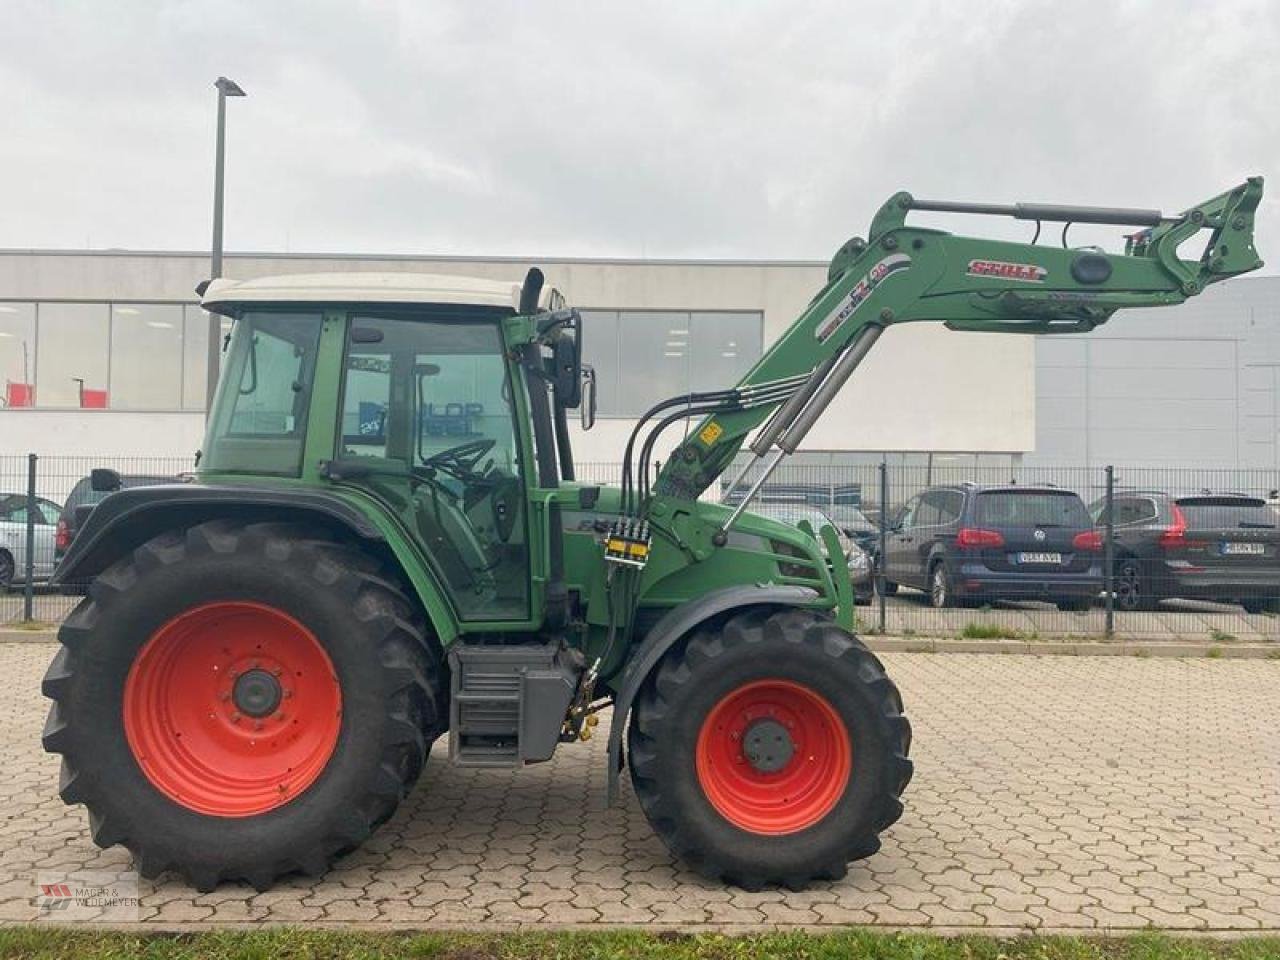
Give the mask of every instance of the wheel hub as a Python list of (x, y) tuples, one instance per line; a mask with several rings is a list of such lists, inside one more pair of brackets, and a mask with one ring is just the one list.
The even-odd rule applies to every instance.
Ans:
[(243, 673), (235, 680), (232, 697), (234, 703), (239, 711), (251, 717), (258, 718), (268, 716), (275, 712), (282, 699), (283, 689), (274, 675), (258, 667)]
[(704, 717), (695, 748), (695, 770), (704, 795), (713, 808), (736, 827), (760, 835), (785, 835), (811, 827), (832, 812), (852, 777), (852, 745), (849, 731), (831, 703), (813, 688), (786, 678), (751, 681), (726, 694)]
[(124, 731), (135, 760), (153, 786), (174, 802), (202, 814), (227, 817), (255, 816), (293, 800), (321, 775), (334, 752), (342, 725), (342, 691), (332, 662), (316, 635), (280, 609), (249, 601), (221, 601), (193, 607), (161, 626), (141, 648), (126, 679), (124, 694)]
[(795, 751), (794, 744), (786, 727), (774, 719), (762, 719), (749, 726), (743, 739), (743, 752), (751, 767), (761, 773), (775, 773), (788, 765)]

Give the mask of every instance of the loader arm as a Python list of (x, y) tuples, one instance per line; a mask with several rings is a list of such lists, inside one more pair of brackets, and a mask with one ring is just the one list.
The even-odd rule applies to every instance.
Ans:
[[(1118, 309), (1176, 305), (1213, 284), (1263, 266), (1253, 245), (1254, 216), (1264, 188), (1261, 176), (1170, 217), (1158, 211), (1035, 204), (995, 205), (921, 201), (904, 192), (891, 197), (874, 216), (867, 240), (855, 237), (839, 249), (830, 265), (828, 283), (734, 389), (675, 398), (655, 408), (641, 426), (654, 425), (640, 453), (652, 450), (656, 429), (692, 417), (702, 418), (659, 473), (654, 493), (693, 500), (710, 487), (740, 451), (751, 432), (765, 425), (750, 443), (755, 459), (772, 458), (755, 483), (754, 492), (781, 457), (793, 452), (885, 328), (898, 323), (933, 321), (954, 330), (1030, 334), (1088, 332), (1108, 320)], [(967, 237), (905, 223), (912, 210), (997, 215), (1036, 222), (1037, 239), (1045, 222), (1062, 224), (1062, 246)], [(1141, 228), (1127, 238), (1123, 254), (1064, 246), (1071, 223), (1113, 224)], [(1197, 260), (1182, 259), (1178, 247), (1204, 230), (1207, 238)], [(629, 492), (639, 513), (647, 499), (647, 474), (637, 474), (640, 490)], [(734, 490), (751, 465), (729, 487)]]

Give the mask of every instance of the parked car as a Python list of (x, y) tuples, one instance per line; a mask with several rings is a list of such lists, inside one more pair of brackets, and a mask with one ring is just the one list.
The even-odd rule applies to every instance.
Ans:
[(765, 502), (754, 505), (753, 511), (797, 527), (803, 522), (808, 524), (816, 536), (824, 525), (831, 525), (835, 530), (845, 557), (855, 596), (855, 602), (861, 604), (870, 602), (874, 589), (871, 556), (842, 530), (839, 524), (821, 509), (804, 503), (786, 503)]
[[(92, 509), (113, 491), (93, 490), (91, 476), (85, 476), (75, 483), (56, 519), (56, 526), (53, 537), (53, 555), (55, 567), (61, 561)], [(148, 475), (120, 475), (121, 488), (149, 486), (183, 482), (188, 477), (182, 476)], [(86, 585), (82, 583), (68, 583), (63, 585), (64, 592), (75, 594), (83, 593)]]
[(888, 582), (925, 589), (934, 608), (980, 600), (1042, 600), (1057, 604), (1061, 609), (1086, 610), (1102, 590), (1101, 538), (1081, 498), (1072, 491), (1046, 486), (984, 486), (969, 483), (932, 487), (910, 499), (891, 520), (886, 539), (885, 575)]
[(837, 526), (848, 538), (856, 543), (869, 554), (874, 554), (878, 548), (879, 528), (872, 520), (867, 517), (859, 507), (849, 504), (833, 504), (828, 508), (823, 508)]
[[(6, 590), (14, 584), (26, 582), (27, 560), (27, 540), (28, 498), (26, 494), (12, 493), (0, 493), (0, 591)], [(54, 535), (55, 527), (61, 508), (53, 501), (37, 498), (34, 519), (34, 550), (32, 567), (33, 581), (46, 580), (51, 576), (55, 565)]]
[[(1123, 610), (1150, 610), (1163, 598), (1201, 599), (1241, 603), (1249, 612), (1280, 611), (1280, 519), (1264, 498), (1242, 494), (1202, 492), (1177, 496), (1164, 491), (1126, 491), (1113, 494), (1113, 525), (1115, 540), (1115, 605)], [(1105, 497), (1092, 504), (1091, 511), (1100, 528), (1108, 522)]]

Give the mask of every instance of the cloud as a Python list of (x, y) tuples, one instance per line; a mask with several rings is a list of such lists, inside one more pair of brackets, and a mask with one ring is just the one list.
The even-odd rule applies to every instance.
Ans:
[[(0, 84), (7, 98), (0, 246), (199, 248), (208, 245), (214, 77), (232, 75), (250, 94), (229, 106), (227, 244), (234, 249), (556, 255), (821, 258), (866, 225), (877, 206), (897, 188), (936, 198), (1018, 200), (1180, 208), (1254, 173), (1273, 173), (1280, 162), (1280, 120), (1271, 101), (1280, 84), (1280, 5), (1264, 2), (987, 3), (633, 4), (553, 2), (186, 2), (58, 3), (8, 3), (0, 29)], [(1268, 199), (1259, 227), (1259, 249), (1280, 264), (1280, 203)], [(1025, 225), (952, 220), (945, 227), (1025, 237)], [(1074, 243), (1114, 236), (1081, 228)]]

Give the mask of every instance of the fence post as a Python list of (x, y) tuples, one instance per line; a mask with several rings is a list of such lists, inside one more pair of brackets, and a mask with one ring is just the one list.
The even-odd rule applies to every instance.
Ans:
[(37, 506), (36, 491), (37, 465), (37, 454), (31, 453), (28, 458), (27, 504), (26, 515), (26, 547), (23, 616), (26, 622), (33, 620), (34, 596), (35, 542), (35, 519)]
[(888, 500), (888, 487), (887, 464), (883, 459), (879, 466), (880, 494), (879, 547), (878, 561), (876, 567), (879, 631), (882, 636), (887, 631), (886, 587), (885, 567), (887, 556), (887, 526), (889, 505)]
[(1114, 468), (1111, 464), (1105, 467), (1105, 512), (1106, 522), (1104, 526), (1104, 585), (1105, 607), (1105, 635), (1108, 640), (1114, 639), (1114, 518), (1113, 514)]

